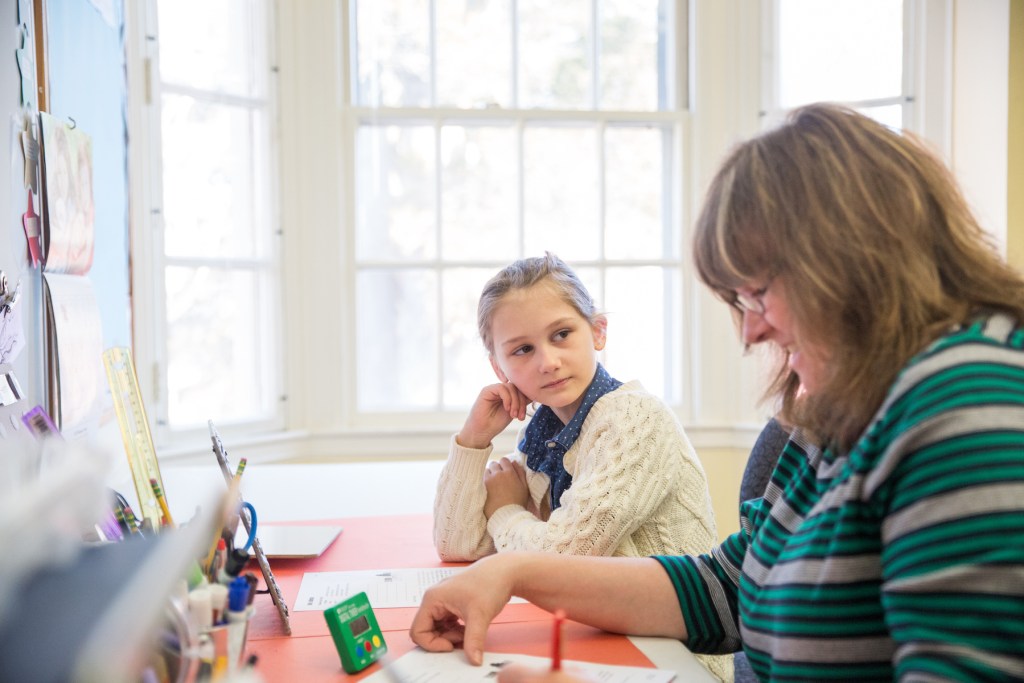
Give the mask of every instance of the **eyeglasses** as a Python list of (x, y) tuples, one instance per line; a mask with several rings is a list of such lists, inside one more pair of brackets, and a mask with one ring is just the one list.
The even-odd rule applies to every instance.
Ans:
[(763, 299), (771, 283), (771, 278), (767, 283), (761, 287), (748, 292), (733, 291), (729, 302), (740, 314), (744, 314), (748, 312), (763, 316), (766, 310)]

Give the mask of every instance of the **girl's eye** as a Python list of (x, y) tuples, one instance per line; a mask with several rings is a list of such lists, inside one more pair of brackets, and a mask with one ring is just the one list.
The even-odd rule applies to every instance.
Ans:
[(513, 350), (511, 355), (524, 355), (528, 353), (534, 349), (531, 345), (524, 345)]
[(566, 339), (570, 333), (570, 329), (563, 329), (555, 333), (553, 338), (560, 341)]

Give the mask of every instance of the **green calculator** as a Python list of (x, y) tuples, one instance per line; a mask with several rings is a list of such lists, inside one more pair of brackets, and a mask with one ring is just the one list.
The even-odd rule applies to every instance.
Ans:
[(348, 673), (355, 673), (363, 670), (387, 652), (387, 646), (365, 592), (361, 592), (324, 611), (324, 616), (341, 659), (343, 668)]

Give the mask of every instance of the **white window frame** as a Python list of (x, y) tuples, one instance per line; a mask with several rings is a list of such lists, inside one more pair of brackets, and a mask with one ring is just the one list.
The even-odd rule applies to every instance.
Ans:
[[(175, 428), (169, 424), (168, 413), (166, 290), (163, 274), (167, 266), (210, 266), (263, 272), (274, 286), (266, 298), (269, 319), (282, 320), (281, 303), (282, 259), (275, 248), (267, 258), (226, 258), (212, 261), (169, 257), (163, 252), (164, 233), (161, 152), (161, 87), (159, 73), (159, 33), (156, 0), (144, 0), (126, 4), (126, 39), (128, 94), (129, 166), (133, 349), (134, 363), (154, 442), (161, 453), (192, 449), (198, 443), (210, 445), (207, 427)], [(223, 435), (243, 435), (252, 442), (254, 434), (275, 443), (286, 425), (283, 335), (280, 323), (269, 324), (270, 346), (278, 351), (271, 369), (278, 376), (270, 381), (278, 387), (269, 416), (216, 424)], [(267, 13), (258, 24), (267, 31), (268, 53), (266, 95), (263, 99), (271, 139), (268, 150), (271, 169), (269, 234), (265, 237), (269, 244), (280, 244), (280, 225), (277, 196), (276, 91), (276, 66), (274, 20), (276, 0), (266, 0)], [(213, 98), (187, 88), (176, 88), (172, 91), (211, 101), (228, 101), (259, 106), (259, 101), (239, 97)]]
[[(349, 34), (347, 0), (305, 0), (277, 3), (281, 217), (284, 232), (282, 298), (287, 403), (283, 430), (261, 439), (239, 434), (234, 444), (236, 452), (255, 458), (316, 460), (443, 456), (464, 415), (433, 414), (417, 419), (353, 415), (355, 363), (351, 322), (356, 314), (353, 293), (347, 285), (355, 271), (351, 228), (355, 221), (350, 197), (337, 188), (352, 188), (354, 111), (340, 118), (337, 113), (351, 88), (344, 40)], [(726, 149), (760, 130), (763, 82), (761, 33), (767, 1), (679, 0), (678, 24), (689, 38), (689, 67), (680, 77), (690, 106), (680, 119), (679, 145), (685, 185), (676, 189), (684, 250), (689, 240), (689, 227), (709, 180)], [(755, 358), (743, 357), (728, 311), (692, 278), (687, 281), (681, 321), (686, 346), (681, 378), (685, 401), (676, 409), (699, 451), (749, 447), (763, 423), (766, 409), (755, 406), (761, 375)], [(982, 10), (949, 0), (912, 0), (915, 95), (913, 126), (955, 161), (967, 138), (960, 129), (964, 111), (958, 84), (979, 78), (960, 53), (976, 49), (983, 40), (962, 41), (962, 25), (980, 11), (991, 28), (1000, 10)], [(156, 385), (151, 364), (157, 339), (150, 308), (161, 295), (144, 264), (152, 263), (154, 244), (145, 227), (148, 220), (137, 198), (152, 192), (157, 179), (140, 171), (139, 146), (131, 145), (131, 167), (135, 346), (142, 387)], [(171, 451), (180, 462), (208, 460), (208, 439), (181, 444)], [(129, 59), (129, 84), (141, 81), (139, 58)], [(142, 130), (134, 105), (130, 112), (130, 131)], [(145, 36), (145, 26), (130, 25), (129, 48), (133, 31)], [(996, 50), (986, 67), (1001, 58)], [(956, 127), (952, 125), (954, 109), (959, 112)], [(511, 440), (495, 443), (499, 451)]]

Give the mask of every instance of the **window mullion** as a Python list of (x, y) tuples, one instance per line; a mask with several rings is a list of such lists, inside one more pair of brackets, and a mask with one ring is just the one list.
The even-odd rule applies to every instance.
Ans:
[[(446, 267), (443, 233), (444, 220), (442, 194), (443, 190), (441, 142), (443, 122), (439, 117), (434, 123), (434, 182), (436, 259), (435, 270), (437, 283), (436, 290), (436, 301), (437, 331), (444, 330), (445, 273)], [(444, 389), (445, 361), (443, 333), (438, 338), (436, 348), (437, 357), (435, 382), (436, 396), (436, 409), (441, 410), (445, 404)]]
[(600, 3), (596, 0), (591, 0), (591, 38), (590, 42), (591, 64), (591, 108), (596, 111), (600, 109), (601, 98), (600, 75), (600, 48), (601, 44), (600, 33), (601, 20), (600, 13)]

